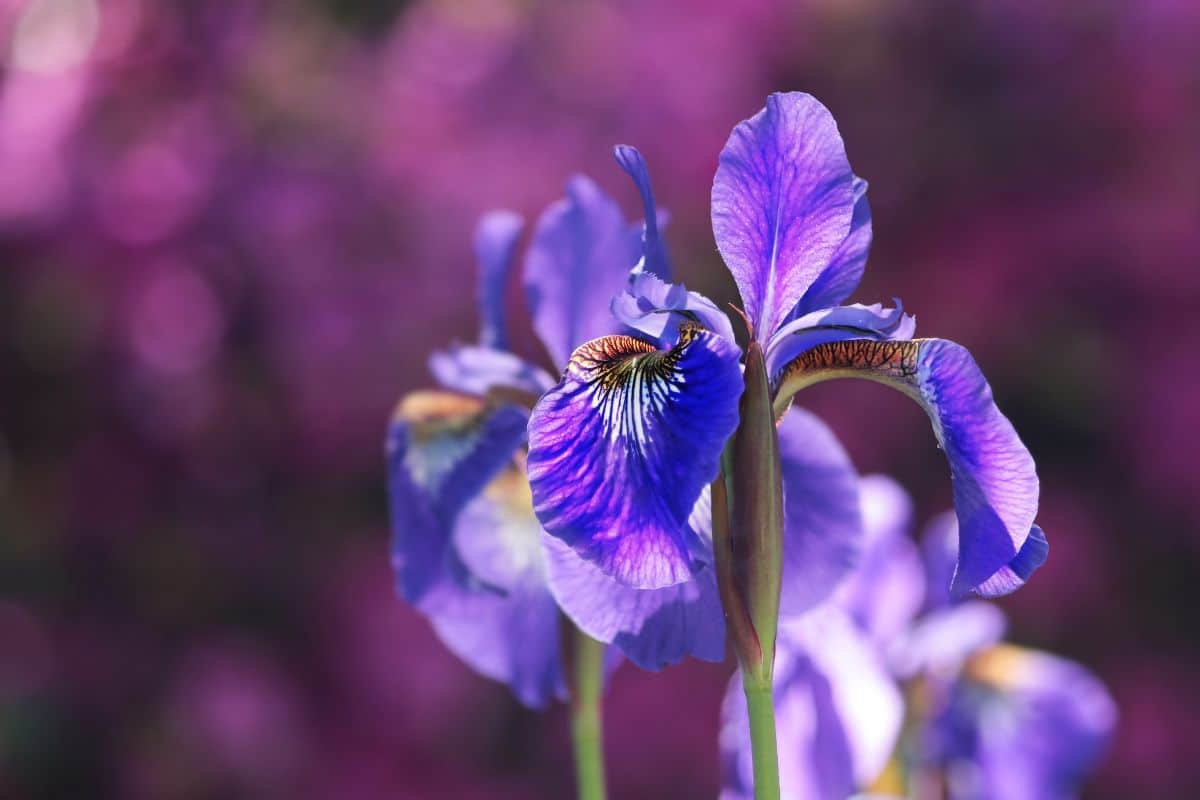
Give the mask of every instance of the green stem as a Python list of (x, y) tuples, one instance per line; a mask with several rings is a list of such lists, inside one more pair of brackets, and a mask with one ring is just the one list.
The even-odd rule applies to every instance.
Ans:
[(754, 800), (780, 800), (780, 789), (776, 733), (772, 691), (770, 677), (764, 683), (743, 672), (743, 685), (747, 703), (750, 729), (754, 780)]
[(573, 672), (571, 706), (571, 725), (577, 781), (577, 796), (579, 800), (602, 800), (606, 797), (600, 704), (603, 686), (603, 666), (605, 645), (592, 639), (576, 628), (574, 633)]

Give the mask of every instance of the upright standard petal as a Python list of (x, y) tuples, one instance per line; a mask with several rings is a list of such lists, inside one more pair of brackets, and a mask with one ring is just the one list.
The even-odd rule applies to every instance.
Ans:
[(824, 600), (851, 571), (858, 561), (862, 529), (858, 489), (859, 478), (847, 453), (832, 431), (818, 417), (800, 408), (792, 408), (778, 425), (784, 496), (784, 528), (783, 577), (780, 604), (781, 617), (801, 614)]
[(643, 231), (641, 236), (642, 248), (642, 257), (639, 263), (639, 269), (656, 275), (664, 280), (670, 280), (672, 272), (670, 261), (665, 242), (660, 236), (659, 217), (646, 163), (642, 155), (636, 148), (626, 145), (619, 145), (614, 148), (614, 156), (618, 164), (634, 181), (642, 201), (644, 214)]
[[(1034, 534), (1039, 486), (1033, 460), (1008, 419), (996, 408), (989, 385), (966, 349), (946, 340), (879, 341), (856, 339), (823, 344), (805, 351), (785, 366), (777, 377), (776, 409), (781, 414), (799, 388), (831, 378), (856, 377), (879, 381), (902, 391), (921, 405), (931, 419), (935, 435), (950, 464), (960, 540), (952, 591), (958, 597), (972, 591), (990, 596), (1017, 588), (1044, 559), (1046, 548), (1040, 529)], [(1035, 544), (1022, 550), (1031, 538)]]
[(645, 342), (628, 336), (609, 336), (586, 343), (574, 353), (560, 383), (540, 400), (530, 417), (528, 467), (536, 514), (547, 531), (570, 545), (579, 555), (622, 583), (641, 588), (659, 588), (687, 581), (697, 567), (699, 541), (686, 523), (697, 499), (718, 472), (721, 449), (737, 423), (737, 407), (742, 388), (737, 346), (696, 326), (682, 327), (680, 341), (669, 350), (659, 350)]
[(460, 658), (486, 677), (508, 684), (520, 701), (531, 708), (544, 708), (553, 697), (564, 695), (560, 640), (561, 622), (558, 607), (547, 587), (541, 528), (533, 514), (529, 488), (518, 460), (510, 462), (459, 514), (453, 528), (453, 544), (461, 561), (483, 588), (449, 587), (435, 593), (437, 600), (427, 612), (440, 639)]
[(828, 266), (807, 290), (790, 316), (796, 318), (817, 310), (839, 305), (853, 293), (862, 279), (873, 233), (870, 208), (866, 195), (868, 186), (865, 180), (854, 176), (853, 187), (855, 202), (849, 234), (834, 253)]
[(479, 271), (478, 284), (478, 301), (481, 325), (480, 344), (486, 347), (504, 350), (507, 346), (507, 331), (504, 301), (507, 278), (524, 224), (523, 219), (512, 211), (493, 211), (484, 215), (477, 226), (474, 239), (475, 253)]
[(763, 111), (735, 127), (721, 154), (712, 192), (712, 222), (717, 245), (737, 284), (748, 315), (764, 345), (830, 263), (850, 231), (855, 203), (853, 176), (837, 126), (830, 112), (811, 96), (801, 93), (771, 94)]
[[(780, 626), (774, 690), (781, 796), (790, 800), (843, 800), (869, 785), (885, 767), (900, 731), (904, 711), (902, 696), (874, 647), (847, 617), (830, 607)], [(735, 675), (728, 688), (723, 706), (720, 744), (724, 774), (722, 800), (741, 800), (753, 797), (753, 774), (746, 708), (740, 677)]]
[(575, 348), (590, 340), (613, 332), (616, 327), (610, 312), (611, 300), (622, 288), (629, 272), (639, 258), (639, 243), (630, 234), (618, 205), (587, 177), (575, 176), (567, 183), (567, 196), (550, 206), (540, 218), (533, 233), (524, 268), (524, 280), (534, 327), (557, 366), (564, 365)]
[(416, 392), (405, 397), (395, 411), (388, 433), (386, 451), (389, 474), (389, 493), (393, 537), (392, 558), (400, 590), (408, 602), (419, 605), (430, 590), (449, 575), (450, 539), (457, 514), (510, 460), (525, 436), (526, 415), (514, 406), (492, 406), (478, 399), (444, 392)]

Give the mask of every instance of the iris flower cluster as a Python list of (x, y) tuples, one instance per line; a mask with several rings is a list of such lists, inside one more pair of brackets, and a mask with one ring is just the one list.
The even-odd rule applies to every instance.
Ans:
[[(934, 518), (926, 527), (919, 547), (911, 538), (912, 502), (896, 482), (883, 476), (867, 476), (860, 483), (864, 536), (860, 562), (827, 603), (807, 614), (780, 624), (773, 699), (777, 716), (782, 796), (789, 798), (945, 798), (949, 800), (1069, 800), (1109, 744), (1116, 720), (1116, 707), (1104, 686), (1085, 667), (1057, 656), (1004, 643), (1005, 615), (993, 603), (955, 597), (947, 590), (958, 543), (958, 523), (951, 511)], [(723, 800), (752, 798), (753, 773), (744, 696), (737, 680), (730, 683), (722, 709), (721, 755), (724, 774)]]
[[(733, 322), (714, 302), (671, 281), (672, 267), (645, 162), (635, 148), (616, 147), (616, 160), (638, 188), (645, 218), (631, 223), (591, 180), (577, 175), (535, 224), (521, 266), (533, 326), (559, 378), (510, 350), (503, 298), (524, 226), (509, 211), (487, 214), (476, 231), (481, 328), (477, 344), (457, 344), (432, 356), (430, 368), (441, 389), (410, 394), (399, 403), (387, 436), (394, 564), (402, 596), (426, 615), (445, 644), (482, 674), (507, 683), (522, 702), (537, 709), (579, 687), (563, 662), (578, 662), (563, 632), (609, 645), (608, 668), (621, 657), (654, 671), (691, 656), (719, 662), (729, 642), (738, 658), (746, 701), (725, 706), (741, 737), (722, 734), (731, 777), (731, 797), (753, 785), (757, 798), (779, 795), (778, 775), (832, 763), (809, 749), (796, 760), (793, 728), (778, 728), (783, 767), (776, 765), (775, 704), (786, 714), (791, 684), (804, 684), (810, 706), (821, 667), (845, 662), (849, 676), (881, 664), (882, 644), (864, 644), (878, 614), (896, 615), (887, 596), (895, 561), (913, 560), (889, 537), (884, 548), (869, 523), (874, 510), (844, 449), (822, 420), (792, 403), (801, 388), (830, 378), (860, 377), (893, 387), (921, 405), (950, 464), (956, 540), (932, 575), (945, 598), (1003, 595), (1021, 586), (1047, 556), (1047, 540), (1035, 523), (1039, 488), (1034, 463), (967, 350), (945, 339), (914, 339), (915, 321), (901, 306), (846, 304), (862, 277), (872, 234), (866, 182), (853, 174), (832, 114), (808, 94), (772, 94), (762, 112), (736, 126), (721, 154), (712, 190), (712, 224), (718, 248), (740, 291), (747, 343), (740, 345)], [(838, 716), (848, 764), (833, 790), (797, 796), (838, 796), (884, 764), (850, 752), (858, 734), (871, 736), (886, 762), (896, 734), (851, 714)], [(834, 625), (844, 634), (810, 633)], [(790, 677), (802, 662), (808, 679)]]

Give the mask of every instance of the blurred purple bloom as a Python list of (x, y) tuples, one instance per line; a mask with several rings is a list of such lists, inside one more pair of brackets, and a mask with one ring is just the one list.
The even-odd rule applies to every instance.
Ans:
[[(525, 392), (539, 380), (536, 368), (514, 364), (514, 356), (485, 346), (457, 348), (434, 359), (434, 373), (451, 391), (419, 391), (402, 399), (389, 428), (387, 447), (393, 534), (393, 562), (401, 595), (430, 618), (444, 644), (480, 673), (508, 684), (521, 702), (538, 709), (565, 692), (560, 653), (558, 608), (547, 589), (539, 526), (533, 516), (522, 463), (527, 413), (518, 405), (488, 398), (488, 392), (506, 387)], [(494, 343), (505, 339), (501, 291), (521, 229), (519, 221), (503, 211), (483, 218), (475, 239), (480, 268), (481, 340)]]
[[(899, 307), (840, 305), (860, 281), (872, 234), (865, 182), (853, 175), (835, 122), (827, 109), (807, 94), (771, 94), (764, 110), (735, 128), (721, 155), (712, 190), (712, 224), (718, 247), (738, 286), (755, 339), (764, 347), (777, 415), (783, 416), (799, 388), (833, 377), (863, 377), (891, 385), (917, 401), (932, 419), (935, 435), (950, 461), (958, 518), (964, 531), (951, 587), (955, 593), (1003, 594), (1019, 587), (1045, 558), (1045, 540), (1034, 524), (1039, 486), (1031, 456), (992, 400), (990, 388), (965, 348), (946, 340), (912, 340), (915, 322)], [(643, 272), (657, 252), (657, 237), (647, 224), (643, 258), (611, 306), (619, 321), (652, 339), (612, 336), (588, 342), (573, 353), (560, 382), (540, 399), (531, 419), (529, 469), (535, 509), (545, 528), (605, 574), (631, 586), (656, 589), (685, 582), (707, 563), (687, 519), (702, 490), (717, 476), (719, 454), (737, 425), (739, 351), (728, 322), (710, 300)], [(858, 533), (857, 504), (841, 502), (856, 489), (849, 465), (839, 479), (850, 487), (844, 494), (819, 492), (805, 502), (788, 502), (787, 519), (830, 505), (799, 542), (785, 547), (785, 558), (794, 564), (784, 579), (784, 612), (798, 612), (821, 600), (853, 563)], [(644, 166), (632, 148), (620, 147), (616, 156), (642, 189), (648, 220), (655, 217)], [(789, 584), (804, 585), (804, 597), (789, 604)], [(822, 449), (809, 442), (800, 444), (797, 453)], [(781, 430), (781, 450), (787, 455), (786, 424)]]
[(976, 658), (962, 683), (957, 687), (946, 713), (958, 729), (965, 727), (976, 734), (966, 738), (966, 751), (959, 750), (946, 767), (950, 800), (1069, 800), (1078, 797), (1080, 786), (1099, 762), (1111, 739), (1117, 716), (1115, 704), (1103, 684), (1081, 665), (1050, 654), (1001, 645)]
[[(953, 565), (957, 532), (950, 512), (937, 518), (925, 534), (924, 563), (908, 536), (912, 506), (903, 490), (888, 478), (864, 477), (861, 492), (865, 544), (861, 561), (827, 605), (780, 627), (775, 690), (782, 788), (785, 797), (831, 799), (869, 791), (872, 796), (909, 796), (918, 786), (939, 785), (950, 800), (1072, 798), (1105, 749), (1115, 726), (1115, 707), (1103, 685), (1082, 666), (1051, 655), (999, 643), (1005, 628), (1004, 614), (988, 602), (950, 600), (943, 580), (927, 582), (926, 574), (947, 576)], [(734, 676), (725, 701), (721, 742), (726, 798), (750, 797), (750, 749), (739, 677)], [(901, 691), (911, 702), (903, 734), (900, 721), (906, 717)], [(925, 594), (925, 614), (917, 616)]]

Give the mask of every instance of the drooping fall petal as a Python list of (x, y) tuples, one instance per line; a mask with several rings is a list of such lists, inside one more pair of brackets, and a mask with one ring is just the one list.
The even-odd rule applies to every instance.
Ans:
[[(899, 390), (919, 403), (932, 421), (935, 436), (949, 463), (959, 530), (958, 560), (951, 589), (958, 596), (972, 591), (989, 596), (1011, 591), (1021, 584), (1045, 558), (1045, 536), (1034, 526), (1039, 486), (1033, 460), (1008, 419), (997, 409), (990, 387), (969, 352), (960, 345), (944, 340), (882, 341), (855, 339), (823, 344), (805, 351), (783, 368), (776, 379), (776, 408), (782, 412), (798, 389), (829, 378), (856, 377), (878, 381)], [(1022, 551), (1031, 538), (1034, 544)]]
[(560, 383), (539, 401), (530, 418), (528, 468), (535, 510), (545, 529), (611, 577), (636, 588), (659, 588), (687, 581), (698, 567), (699, 540), (686, 523), (699, 495), (717, 474), (721, 449), (737, 423), (737, 404), (742, 388), (737, 346), (696, 326), (682, 329), (680, 341), (667, 351), (628, 336), (609, 336), (587, 343), (574, 353)]

